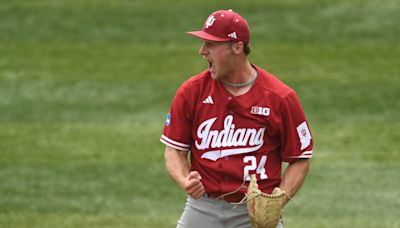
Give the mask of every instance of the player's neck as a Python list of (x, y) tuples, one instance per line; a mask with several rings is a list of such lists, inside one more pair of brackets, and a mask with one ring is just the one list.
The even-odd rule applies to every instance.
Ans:
[(232, 95), (237, 96), (247, 93), (251, 88), (255, 81), (257, 77), (257, 72), (247, 60), (242, 66), (240, 65), (236, 65), (235, 69), (233, 69), (231, 74), (227, 78), (221, 79), (220, 80), (224, 86)]

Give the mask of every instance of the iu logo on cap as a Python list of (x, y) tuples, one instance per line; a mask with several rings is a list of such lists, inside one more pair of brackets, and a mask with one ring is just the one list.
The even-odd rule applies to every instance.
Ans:
[(208, 28), (212, 26), (216, 19), (215, 18), (212, 14), (210, 17), (209, 16), (205, 24), (205, 28)]

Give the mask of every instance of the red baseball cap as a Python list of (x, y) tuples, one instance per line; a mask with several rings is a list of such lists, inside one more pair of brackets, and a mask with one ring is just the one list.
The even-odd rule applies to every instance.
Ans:
[(241, 41), (245, 43), (249, 43), (250, 39), (250, 30), (247, 22), (242, 16), (237, 13), (230, 10), (220, 10), (211, 14), (207, 19), (203, 26), (201, 31), (196, 31), (188, 32), (186, 33), (200, 38), (205, 40), (216, 41)]

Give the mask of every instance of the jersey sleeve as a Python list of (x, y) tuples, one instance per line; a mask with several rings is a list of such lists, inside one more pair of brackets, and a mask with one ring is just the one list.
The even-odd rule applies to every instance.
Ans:
[(191, 112), (191, 108), (189, 104), (185, 98), (182, 86), (177, 92), (174, 98), (171, 106), (170, 111), (167, 115), (162, 136), (161, 135), (160, 141), (166, 145), (179, 150), (186, 151), (190, 150), (191, 134), (192, 123)]
[(282, 150), (281, 154), (283, 161), (291, 163), (301, 158), (312, 158), (313, 141), (312, 137), (304, 112), (299, 100), (295, 92), (293, 92), (285, 97), (280, 107), (282, 125), (281, 134), (281, 146)]

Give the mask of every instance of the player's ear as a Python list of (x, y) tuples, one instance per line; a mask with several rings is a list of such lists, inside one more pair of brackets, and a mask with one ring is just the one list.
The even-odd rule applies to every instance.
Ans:
[(239, 54), (243, 52), (244, 50), (244, 43), (241, 41), (237, 42), (234, 42), (232, 45), (232, 50), (234, 54)]

